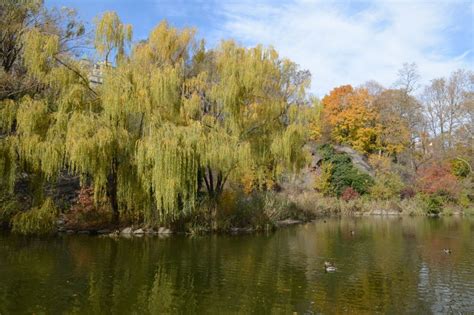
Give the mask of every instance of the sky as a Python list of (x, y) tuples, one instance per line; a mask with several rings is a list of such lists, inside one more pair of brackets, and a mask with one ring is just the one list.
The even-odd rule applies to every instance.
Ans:
[(301, 68), (310, 70), (312, 77), (311, 93), (322, 97), (334, 87), (345, 84), (360, 85), (369, 80), (374, 80), (389, 88), (396, 80), (398, 71), (405, 62), (417, 64), (424, 85), (432, 79), (447, 76), (453, 71), (460, 68), (474, 70), (474, 0), (372, 0), (362, 1), (340, 0), (207, 0), (45, 0), (48, 7), (71, 7), (76, 9), (80, 17), (91, 29), (95, 17), (108, 10), (116, 11), (124, 23), (133, 24), (134, 40), (146, 39), (152, 28), (164, 19), (176, 27), (194, 27), (198, 29), (197, 37), (205, 39), (208, 47), (213, 48), (224, 39), (232, 39), (249, 48), (257, 44), (276, 47), (282, 57), (288, 58), (299, 64)]

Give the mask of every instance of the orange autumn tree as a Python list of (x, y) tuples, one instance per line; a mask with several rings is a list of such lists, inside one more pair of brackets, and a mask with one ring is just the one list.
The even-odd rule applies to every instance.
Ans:
[(383, 127), (378, 123), (378, 115), (371, 107), (371, 97), (366, 89), (355, 89), (350, 85), (344, 85), (334, 89), (322, 99), (323, 110), (322, 113), (324, 125), (323, 131), (334, 143), (349, 145), (361, 152), (368, 153), (377, 151), (381, 149), (380, 136)]

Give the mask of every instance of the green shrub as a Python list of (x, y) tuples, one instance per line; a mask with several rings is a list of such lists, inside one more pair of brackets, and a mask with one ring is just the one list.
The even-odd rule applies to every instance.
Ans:
[(441, 213), (443, 209), (445, 202), (443, 196), (437, 195), (431, 195), (427, 197), (425, 206), (425, 210), (427, 214), (437, 215)]
[(230, 217), (230, 226), (235, 227), (248, 227), (250, 226), (256, 229), (262, 228), (265, 224), (269, 223), (269, 220), (265, 213), (265, 198), (263, 194), (257, 192), (247, 196), (242, 195), (238, 196), (234, 213)]
[(22, 234), (46, 234), (50, 233), (54, 231), (56, 227), (56, 220), (58, 215), (58, 211), (53, 202), (51, 198), (47, 198), (44, 202), (40, 208), (33, 208), (28, 211), (19, 213), (14, 216), (12, 222), (12, 231)]
[(461, 158), (457, 158), (459, 159), (452, 160), (451, 163), (451, 173), (457, 177), (460, 178), (465, 178), (471, 173), (471, 169), (470, 166), (467, 161)]
[(383, 174), (379, 174), (376, 176), (374, 185), (370, 189), (370, 193), (373, 198), (378, 199), (385, 200), (393, 198), (400, 196), (400, 192), (402, 191), (403, 187), (403, 182), (397, 174), (391, 173), (385, 173)]
[(463, 209), (463, 214), (466, 215), (470, 216), (474, 216), (474, 206), (470, 205), (472, 206), (466, 207), (468, 208)]
[[(318, 149), (322, 157), (323, 175), (329, 178), (325, 180), (329, 182), (330, 190), (329, 188), (330, 193), (339, 197), (349, 186), (358, 193), (362, 195), (368, 193), (374, 182), (370, 175), (362, 172), (354, 166), (349, 156), (344, 153), (338, 153), (329, 145), (323, 145)], [(330, 162), (331, 167), (329, 168), (330, 176), (327, 175), (328, 169), (323, 167)], [(326, 192), (319, 190), (324, 193)]]

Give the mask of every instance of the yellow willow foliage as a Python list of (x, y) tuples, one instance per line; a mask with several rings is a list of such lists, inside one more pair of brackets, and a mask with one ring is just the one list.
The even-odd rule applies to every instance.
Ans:
[(19, 152), (20, 159), (28, 164), (33, 171), (40, 171), (44, 173), (47, 179), (55, 176), (64, 165), (64, 138), (65, 134), (64, 130), (65, 124), (56, 123), (55, 115), (49, 112), (47, 103), (43, 100), (36, 100), (26, 97), (20, 103), (17, 114), (17, 132), (16, 145)]
[(11, 137), (7, 137), (0, 140), (0, 191), (5, 190), (11, 193), (13, 192), (16, 176), (16, 171), (18, 167), (17, 162), (15, 146), (15, 138)]
[(308, 127), (308, 138), (314, 140), (320, 140), (323, 134), (323, 123), (322, 118), (323, 107), (321, 103), (317, 100), (312, 100), (311, 106), (305, 107), (299, 107), (297, 112), (299, 116), (303, 117), (298, 119), (301, 123)]
[(181, 104), (181, 94), (180, 89), (183, 82), (182, 72), (180, 67), (165, 67), (161, 69), (156, 69), (152, 73), (150, 79), (152, 83), (151, 86), (151, 97), (152, 109), (154, 110), (158, 109), (163, 118), (171, 120), (178, 115)]
[(201, 140), (200, 146), (201, 150), (201, 162), (203, 166), (210, 166), (211, 169), (220, 170), (225, 176), (234, 170), (234, 176), (238, 176), (239, 172), (252, 164), (252, 158), (250, 150), (250, 145), (248, 142), (240, 141), (237, 137), (229, 135), (223, 129), (216, 126), (216, 127), (209, 132), (205, 133)]
[(127, 118), (127, 115), (141, 113), (145, 115), (144, 119), (148, 119), (152, 115), (158, 114), (164, 120), (173, 120), (180, 111), (181, 102), (182, 102), (180, 89), (181, 89), (183, 82), (182, 72), (179, 67), (167, 67), (161, 68), (153, 67), (146, 73), (141, 73), (129, 66), (124, 66), (110, 71), (106, 77), (103, 89), (103, 104), (104, 114), (108, 116), (112, 120), (122, 120)]
[(217, 128), (207, 132), (197, 121), (187, 126), (177, 126), (173, 124), (166, 123), (160, 127), (152, 128), (150, 134), (138, 142), (136, 160), (140, 177), (144, 186), (145, 191), (152, 190), (159, 209), (161, 218), (176, 218), (183, 213), (194, 211), (197, 192), (198, 171), (202, 168), (208, 168), (221, 171), (226, 177), (234, 170), (244, 169), (250, 159), (249, 148), (246, 143), (239, 143), (237, 139), (230, 136)]
[(148, 54), (148, 58), (151, 58), (153, 63), (160, 65), (173, 65), (185, 61), (188, 57), (188, 50), (196, 32), (194, 29), (186, 28), (181, 31), (175, 28), (170, 27), (166, 21), (163, 21), (150, 33), (147, 45), (140, 47)]
[(73, 172), (83, 175), (88, 173), (93, 177), (96, 196), (105, 189), (109, 172), (112, 163), (111, 159), (114, 157), (115, 144), (120, 139), (116, 139), (114, 134), (104, 123), (100, 118), (93, 114), (84, 114), (74, 113), (69, 122), (65, 145), (70, 166)]
[(54, 56), (59, 51), (59, 38), (57, 35), (45, 34), (41, 33), (38, 29), (33, 28), (24, 34), (24, 50), (23, 54), (26, 65), (31, 74), (32, 74), (39, 80), (44, 82), (48, 80), (48, 75), (55, 63)]
[(139, 174), (145, 191), (153, 191), (160, 215), (160, 219), (171, 219), (176, 218), (180, 215), (181, 211), (185, 213), (194, 210), (197, 197), (197, 177), (199, 166), (199, 157), (201, 129), (200, 124), (196, 123), (186, 127), (176, 126), (172, 124), (166, 124), (152, 128), (150, 134), (139, 141), (137, 145), (137, 151), (136, 160)]
[(44, 137), (50, 124), (50, 117), (48, 113), (48, 105), (46, 100), (34, 100), (29, 97), (25, 97), (20, 103), (19, 108), (17, 114), (17, 120), (18, 124), (17, 129), (19, 134), (23, 136), (30, 136), (36, 134), (42, 137)]
[(68, 87), (63, 87), (63, 90), (60, 95), (55, 101), (54, 103), (57, 108), (56, 109), (59, 115), (63, 115), (67, 116), (60, 120), (63, 122), (68, 119), (67, 114), (72, 112), (79, 111), (90, 111), (97, 112), (99, 108), (98, 102), (92, 102), (88, 96), (89, 91), (88, 91), (86, 85), (75, 82), (72, 82), (66, 86)]
[(241, 170), (240, 181), (243, 187), (244, 192), (248, 194), (256, 190), (265, 190), (273, 188), (277, 182), (275, 171), (267, 167), (268, 168), (261, 167), (257, 165), (252, 165), (251, 167)]
[(331, 180), (333, 169), (333, 164), (330, 162), (323, 162), (321, 166), (321, 173), (315, 180), (314, 187), (317, 191), (322, 193), (325, 195), (330, 195), (332, 191), (331, 186)]
[(7, 100), (0, 101), (0, 131), (8, 133), (12, 128), (16, 117), (18, 106), (16, 102), (12, 100), (6, 99)]
[(280, 167), (292, 172), (296, 172), (308, 163), (310, 158), (308, 154), (302, 154), (303, 148), (306, 141), (305, 130), (304, 126), (299, 124), (290, 124), (285, 130), (280, 137), (275, 137), (271, 148), (274, 155), (280, 162)]
[[(63, 61), (75, 71), (71, 71), (70, 69), (63, 66), (59, 67), (55, 67), (49, 72), (47, 77), (49, 86), (55, 90), (59, 98), (73, 99), (76, 101), (80, 102), (84, 100), (89, 82), (85, 81), (88, 75), (87, 69), (85, 68), (83, 64), (74, 61), (67, 57), (62, 57)], [(82, 77), (82, 78), (78, 76), (78, 72)]]
[[(122, 56), (114, 67), (107, 67), (103, 84), (93, 91), (87, 84), (86, 67), (69, 56), (60, 54), (54, 37), (34, 30), (26, 35), (27, 51), (25, 61), (32, 74), (40, 79), (47, 89), (34, 100), (26, 97), (17, 106), (9, 103), (0, 109), (6, 113), (1, 122), (3, 129), (11, 127), (15, 115), (17, 120), (17, 134), (7, 143), (5, 139), (1, 139), (2, 174), (8, 174), (11, 152), (17, 151), (29, 169), (48, 179), (63, 170), (80, 175), (83, 183), (91, 181), (94, 187), (96, 203), (107, 196), (114, 210), (134, 217), (140, 217), (150, 222), (171, 220), (195, 210), (201, 180), (213, 177), (215, 186), (209, 189), (208, 194), (220, 193), (225, 180), (240, 181), (240, 177), (251, 172), (253, 186), (259, 188), (272, 187), (282, 170), (298, 171), (306, 160), (302, 148), (302, 142), (307, 133), (302, 126), (308, 122), (307, 112), (296, 106), (308, 83), (305, 78), (297, 77), (298, 67), (290, 61), (280, 59), (274, 49), (259, 46), (248, 49), (231, 42), (225, 42), (214, 50), (206, 52), (202, 43), (199, 50), (193, 49), (195, 31), (191, 29), (178, 30), (163, 22), (150, 33), (149, 39), (136, 45), (129, 57)], [(107, 55), (116, 49), (118, 55), (125, 54), (124, 45), (128, 38), (127, 31), (116, 15), (107, 13), (97, 23), (96, 45), (99, 53)]]
[(183, 105), (181, 108), (180, 115), (181, 113), (181, 118), (188, 123), (190, 123), (192, 119), (193, 120), (198, 120), (202, 117), (201, 106), (201, 98), (195, 93), (193, 93), (191, 97), (183, 100)]
[(23, 58), (29, 73), (42, 83), (47, 84), (57, 93), (55, 96), (60, 98), (70, 92), (72, 86), (80, 83), (84, 91), (88, 84), (87, 76), (88, 72), (82, 63), (75, 60), (66, 53), (62, 52), (58, 35), (44, 33), (34, 27), (26, 32), (23, 37), (24, 49)]
[(100, 55), (105, 56), (106, 62), (108, 62), (109, 55), (115, 48), (118, 61), (125, 55), (125, 46), (131, 41), (132, 35), (132, 26), (127, 24), (123, 24), (118, 16), (115, 12), (108, 11), (103, 14), (103, 16), (96, 20), (96, 30), (94, 43), (97, 51)]
[(17, 233), (24, 234), (45, 234), (50, 233), (54, 231), (56, 227), (56, 221), (58, 214), (58, 209), (56, 208), (52, 199), (48, 198), (43, 203), (40, 208), (34, 208), (25, 212), (18, 213), (13, 219), (12, 224), (12, 230)]
[(220, 77), (220, 81), (212, 87), (211, 98), (216, 101), (222, 103), (223, 109), (229, 117), (229, 126), (241, 129), (238, 131), (243, 131), (247, 128), (251, 128), (252, 120), (265, 119), (275, 119), (282, 110), (283, 104), (283, 99), (278, 99), (280, 70), (277, 65), (278, 59), (277, 53), (272, 49), (264, 49), (260, 46), (250, 49), (239, 47), (233, 42), (229, 41), (223, 43), (216, 53), (217, 72)]
[(156, 220), (159, 219), (154, 211), (153, 201), (153, 197), (150, 192), (143, 189), (142, 183), (136, 171), (136, 166), (128, 163), (122, 163), (118, 165), (117, 175), (118, 183), (118, 198), (120, 211), (128, 216), (132, 219), (138, 219), (141, 217), (148, 223), (156, 223)]

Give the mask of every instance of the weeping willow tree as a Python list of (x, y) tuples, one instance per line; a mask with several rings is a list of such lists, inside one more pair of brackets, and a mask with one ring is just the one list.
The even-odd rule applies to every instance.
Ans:
[[(46, 221), (53, 218), (58, 212), (53, 211), (47, 216), (43, 215), (50, 210), (50, 200), (46, 208), (40, 206), (46, 202), (44, 193), (46, 186), (52, 183), (67, 166), (67, 157), (64, 145), (69, 116), (72, 112), (90, 103), (98, 94), (89, 87), (86, 71), (74, 57), (72, 45), (84, 34), (84, 29), (72, 10), (50, 11), (43, 8), (40, 1), (35, 1), (34, 23), (29, 19), (23, 21), (21, 31), (16, 38), (19, 49), (14, 66), (17, 78), (26, 82), (21, 90), (12, 89), (0, 102), (0, 174), (2, 175), (0, 193), (14, 193), (15, 184), (19, 179), (30, 182), (29, 192), (32, 196), (30, 204), (32, 208), (28, 213), (12, 221), (14, 230), (19, 225), (34, 231), (34, 220), (44, 221), (44, 226), (49, 225)], [(23, 10), (29, 1), (13, 4), (11, 10)], [(26, 223), (31, 220), (32, 226)]]
[(132, 26), (127, 24), (123, 24), (118, 16), (115, 12), (108, 11), (103, 14), (103, 16), (96, 21), (96, 27), (95, 40), (94, 42), (96, 50), (99, 54), (105, 58), (105, 64), (108, 65), (110, 54), (115, 53), (117, 61), (120, 61), (125, 54), (126, 45), (132, 40)]
[[(139, 42), (130, 50), (125, 49), (131, 38), (131, 27), (123, 24), (115, 13), (107, 12), (96, 23), (95, 51), (106, 60), (103, 85), (92, 88), (89, 83), (86, 66), (65, 52), (58, 36), (33, 28), (25, 35), (25, 63), (31, 74), (45, 89), (34, 97), (26, 97), (17, 102), (4, 102), (0, 124), (3, 133), (14, 128), (15, 132), (2, 139), (0, 170), (11, 187), (14, 183), (16, 168), (20, 165), (47, 181), (55, 178), (61, 172), (79, 175), (82, 183), (93, 185), (95, 202), (107, 202), (112, 210), (114, 223), (119, 223), (121, 214), (153, 224), (173, 221), (195, 212), (202, 194), (216, 207), (228, 181), (240, 182), (242, 177), (250, 172), (256, 189), (268, 188), (268, 179), (276, 180), (283, 171), (297, 172), (306, 162), (306, 155), (302, 149), (306, 136), (304, 125), (304, 93), (309, 83), (309, 75), (289, 60), (281, 59), (273, 48), (244, 48), (231, 41), (224, 42), (214, 50), (206, 50), (204, 43), (195, 41), (195, 29), (176, 29), (163, 22), (152, 30), (147, 40)], [(109, 64), (108, 59), (112, 54), (117, 57), (114, 66)]]

